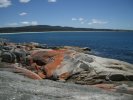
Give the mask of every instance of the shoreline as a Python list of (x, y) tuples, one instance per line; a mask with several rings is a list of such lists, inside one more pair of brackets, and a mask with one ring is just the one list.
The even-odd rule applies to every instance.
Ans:
[(19, 34), (32, 33), (53, 33), (60, 32), (58, 33), (69, 32), (75, 32), (73, 33), (78, 32), (83, 32), (87, 33), (94, 32), (133, 32), (131, 31), (45, 31), (43, 32), (19, 32), (5, 33), (0, 33), (0, 35), (1, 35), (5, 34), (3, 35), (8, 34)]
[[(30, 40), (30, 41), (42, 43), (43, 45), (43, 42), (41, 41), (37, 41), (39, 40), (35, 38), (35, 40), (32, 39), (32, 35), (34, 38), (34, 34), (36, 37), (36, 35), (41, 36), (46, 35), (50, 36), (48, 35), (52, 36), (55, 35), (53, 36), (59, 35), (60, 37), (60, 35), (64, 36), (65, 39), (64, 33), (66, 36), (72, 33), (70, 32), (72, 32), (73, 35), (75, 36), (79, 34), (83, 34), (81, 33), (84, 32), (83, 33), (86, 38), (86, 35), (95, 34), (95, 31), (94, 33), (89, 31), (77, 31), (74, 32), (70, 31), (48, 31), (46, 32), (27, 32), (11, 33), (6, 33), (0, 34), (0, 38), (5, 38), (6, 40), (6, 37), (8, 41), (12, 41), (13, 43), (13, 41), (18, 43), (21, 42), (19, 43), (24, 43), (25, 41), (26, 40), (22, 40), (20, 41), (13, 38), (11, 37), (17, 36), (18, 39), (22, 34), (23, 39), (24, 38), (28, 36), (28, 35), (30, 36), (32, 40)], [(125, 61), (133, 64), (132, 57), (131, 58), (127, 58), (131, 56), (126, 55), (127, 50), (126, 52), (126, 50), (122, 51), (126, 54), (122, 57), (121, 56), (120, 58), (121, 54), (118, 54), (118, 57), (111, 54), (107, 54), (109, 53), (107, 49), (105, 52), (102, 52), (100, 51), (105, 48), (103, 46), (102, 48), (102, 49), (99, 48), (94, 48), (97, 46), (92, 46), (91, 44), (92, 48), (93, 49), (97, 50), (95, 51), (100, 53), (96, 54), (98, 53), (94, 54), (96, 55), (100, 56), (99, 55), (103, 57), (113, 58), (117, 57), (117, 59)], [(64, 45), (72, 46), (87, 47), (91, 47), (87, 44), (88, 45), (84, 44), (86, 45), (82, 44), (80, 46), (79, 42), (75, 44), (73, 43), (75, 42), (69, 44), (67, 43), (58, 43), (58, 42), (56, 43), (47, 41), (47, 44), (50, 44), (52, 46), (66, 46)], [(115, 33), (111, 32), (107, 32), (107, 36), (111, 34), (115, 34), (119, 36), (121, 35), (121, 33), (123, 34), (123, 32), (118, 32)], [(97, 35), (106, 34), (106, 31), (105, 33), (99, 32), (101, 33), (96, 33)], [(129, 51), (129, 54), (131, 54), (133, 53)], [(27, 41), (29, 42), (28, 38)], [(56, 41), (58, 41), (57, 38)], [(88, 43), (90, 42), (85, 42)], [(124, 33), (126, 35), (125, 33), (127, 32)], [(130, 32), (129, 33), (130, 35)]]

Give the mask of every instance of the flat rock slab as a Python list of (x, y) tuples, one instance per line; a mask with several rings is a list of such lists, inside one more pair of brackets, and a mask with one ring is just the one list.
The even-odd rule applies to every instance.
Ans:
[(78, 85), (74, 84), (57, 82), (49, 80), (35, 80), (29, 79), (23, 76), (13, 73), (4, 71), (0, 71), (0, 100), (131, 100), (133, 99), (133, 95), (116, 93), (114, 92), (110, 92), (96, 88), (95, 87)]

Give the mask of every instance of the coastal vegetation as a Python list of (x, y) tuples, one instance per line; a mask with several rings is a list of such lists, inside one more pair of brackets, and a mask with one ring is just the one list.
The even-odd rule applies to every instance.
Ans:
[(82, 28), (68, 27), (57, 26), (43, 25), (38, 25), (34, 26), (29, 26), (15, 27), (8, 27), (0, 28), (0, 33), (7, 33), (22, 32), (39, 32), (54, 31), (133, 31), (131, 30), (127, 30), (113, 29), (102, 29), (88, 28)]

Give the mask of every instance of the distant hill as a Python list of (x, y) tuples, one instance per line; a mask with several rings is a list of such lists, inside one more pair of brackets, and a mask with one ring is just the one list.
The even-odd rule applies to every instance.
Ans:
[(133, 31), (131, 30), (121, 30), (107, 29), (101, 29), (87, 28), (81, 28), (67, 27), (57, 26), (43, 25), (38, 25), (34, 26), (30, 26), (16, 27), (10, 27), (0, 28), (0, 33), (6, 33), (21, 32), (39, 32), (54, 31)]

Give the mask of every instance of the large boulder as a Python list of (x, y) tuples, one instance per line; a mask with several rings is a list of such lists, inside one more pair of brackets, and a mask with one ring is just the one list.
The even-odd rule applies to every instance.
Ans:
[(82, 71), (78, 74), (74, 75), (72, 75), (72, 77), (67, 81), (72, 81), (76, 83), (89, 84), (95, 84), (108, 81), (110, 82), (113, 81), (132, 81), (133, 79), (133, 65), (125, 62), (113, 59), (105, 58), (100, 57), (92, 55), (80, 53), (76, 53), (78, 54), (75, 54), (76, 61), (78, 58), (78, 60), (83, 62), (87, 64), (89, 68), (88, 69), (90, 70)]
[[(117, 60), (105, 58), (99, 57), (93, 55), (77, 52), (74, 50), (70, 49), (66, 48), (68, 49), (60, 50), (42, 51), (35, 52), (32, 56), (31, 59), (32, 57), (33, 62), (37, 63), (37, 65), (42, 66), (45, 71), (47, 78), (54, 77), (52, 78), (62, 80), (66, 80), (70, 77), (78, 74), (79, 77), (84, 76), (84, 78), (78, 78), (82, 80), (77, 80), (79, 81), (86, 80), (86, 84), (88, 82), (87, 80), (91, 81), (90, 80), (91, 77), (93, 81), (97, 79), (100, 79), (108, 81), (121, 81), (129, 79), (129, 80), (131, 79), (132, 81), (133, 65), (128, 63)], [(82, 76), (80, 73), (85, 71), (85, 72)], [(98, 81), (101, 82), (101, 80)]]
[(7, 51), (3, 52), (2, 52), (1, 56), (2, 60), (0, 61), (10, 63), (14, 63), (16, 59), (16, 55), (14, 53)]

